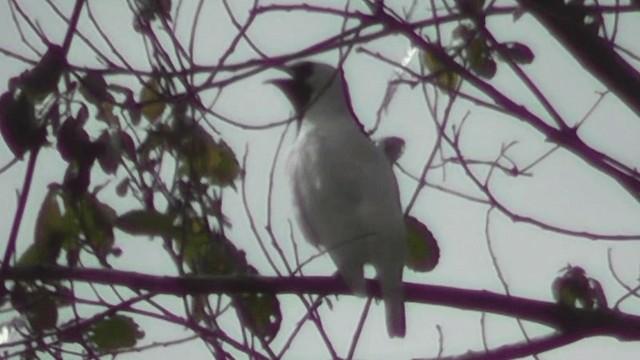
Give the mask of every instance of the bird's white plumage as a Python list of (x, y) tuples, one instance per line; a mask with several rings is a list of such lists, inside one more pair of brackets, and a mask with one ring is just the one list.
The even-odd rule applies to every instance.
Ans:
[(329, 65), (314, 63), (305, 63), (308, 71), (294, 73), (302, 83), (296, 86), (299, 91), (301, 85), (309, 95), (303, 103), (303, 119), (298, 138), (289, 156), (288, 168), (292, 189), (297, 221), (308, 240), (314, 244), (327, 250), (342, 276), (353, 291), (360, 294), (364, 293), (363, 264), (373, 264), (380, 282), (387, 311), (387, 328), (391, 336), (404, 336), (405, 330), (404, 298), (402, 283), (402, 275), (406, 254), (406, 234), (396, 181), (388, 157), (361, 130), (352, 116), (346, 101), (347, 93), (335, 69)]

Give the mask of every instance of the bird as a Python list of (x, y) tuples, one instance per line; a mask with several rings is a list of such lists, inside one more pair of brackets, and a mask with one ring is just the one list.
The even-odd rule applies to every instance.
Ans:
[(280, 67), (288, 76), (270, 81), (282, 91), (292, 104), (300, 125), (298, 135), (287, 160), (287, 170), (291, 186), (295, 218), (305, 238), (315, 246), (327, 251), (352, 293), (366, 295), (364, 264), (373, 265), (380, 285), (385, 306), (387, 330), (390, 337), (405, 337), (406, 323), (402, 277), (407, 252), (406, 231), (397, 182), (392, 167), (392, 162), (382, 146), (377, 146), (365, 133), (350, 105), (349, 92), (342, 69), (320, 62), (303, 61)]

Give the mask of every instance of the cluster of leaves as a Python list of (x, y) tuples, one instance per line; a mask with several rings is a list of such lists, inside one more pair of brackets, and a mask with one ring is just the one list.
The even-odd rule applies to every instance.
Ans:
[[(144, 81), (138, 96), (132, 91), (111, 83), (104, 72), (92, 70), (76, 72), (66, 62), (65, 52), (57, 44), (52, 46), (34, 67), (12, 80), (8, 91), (0, 96), (0, 128), (4, 141), (18, 160), (31, 150), (34, 154), (54, 141), (54, 148), (68, 165), (64, 179), (50, 184), (37, 218), (34, 241), (17, 261), (16, 267), (45, 269), (50, 266), (82, 267), (85, 260), (92, 258), (109, 268), (109, 256), (122, 252), (115, 245), (115, 228), (131, 234), (162, 237), (175, 258), (189, 270), (179, 272), (202, 275), (233, 276), (257, 275), (257, 270), (247, 262), (244, 254), (224, 234), (224, 228), (231, 225), (222, 213), (222, 203), (215, 189), (232, 186), (241, 173), (240, 166), (232, 149), (222, 140), (217, 140), (193, 117), (196, 105), (176, 95), (171, 80), (158, 74)], [(133, 347), (145, 335), (132, 318), (117, 313), (91, 320), (76, 318), (60, 325), (59, 308), (75, 303), (73, 290), (59, 283), (15, 282), (8, 292), (12, 307), (24, 316), (33, 335), (48, 333), (62, 342), (82, 342), (85, 347), (101, 352)], [(281, 316), (278, 299), (270, 294), (230, 294), (232, 304), (247, 328), (267, 342), (279, 331)], [(106, 175), (115, 179), (123, 167), (127, 174), (120, 181), (115, 191), (121, 196), (131, 195), (139, 199), (144, 208), (119, 215), (97, 196), (103, 187), (92, 185), (91, 177), (97, 163)], [(192, 311), (198, 321), (215, 321), (206, 296), (193, 296)], [(158, 174), (167, 157), (177, 165), (174, 183), (165, 184)], [(154, 199), (160, 193), (169, 205), (163, 212), (157, 211)], [(209, 223), (211, 217), (218, 220), (217, 227)], [(58, 89), (63, 78), (65, 91)], [(162, 118), (169, 108), (170, 116)]]
[(134, 30), (144, 33), (152, 21), (159, 19), (163, 19), (166, 21), (171, 21), (171, 10), (172, 0), (136, 0), (135, 2), (134, 15), (135, 13), (133, 26)]
[[(490, 79), (496, 75), (497, 69), (496, 59), (513, 62), (517, 64), (530, 64), (534, 59), (534, 54), (528, 46), (519, 42), (494, 43), (487, 37), (484, 25), (484, 0), (458, 0), (458, 10), (463, 16), (458, 25), (452, 32), (453, 44), (444, 49), (445, 53), (452, 58), (448, 61), (455, 61), (479, 77)], [(435, 83), (442, 88), (450, 91), (456, 89), (460, 83), (460, 76), (446, 61), (430, 51), (423, 50), (421, 59), (423, 63), (430, 73), (435, 74)]]
[[(10, 291), (10, 300), (12, 307), (26, 318), (32, 334), (40, 338), (49, 332), (59, 343), (77, 343), (98, 352), (105, 352), (134, 347), (138, 341), (144, 337), (144, 333), (131, 317), (117, 314), (84, 319), (75, 318), (59, 325), (59, 308), (67, 306), (71, 306), (74, 301), (73, 290), (58, 282), (46, 284), (31, 282), (17, 282)], [(37, 352), (49, 350), (43, 342), (25, 342), (26, 348), (23, 354), (23, 358), (37, 358)]]
[[(116, 224), (121, 230), (134, 235), (144, 235), (161, 237), (169, 241), (178, 257), (189, 270), (191, 274), (215, 276), (247, 276), (258, 275), (258, 271), (248, 263), (244, 252), (236, 247), (222, 232), (212, 232), (199, 218), (177, 213), (171, 214), (165, 214), (150, 210), (134, 210), (124, 214), (117, 219)], [(279, 330), (282, 317), (278, 300), (274, 295), (255, 293), (230, 294), (234, 306), (243, 324), (266, 341), (272, 340)], [(197, 320), (209, 320), (205, 314), (208, 304), (204, 296), (194, 296), (191, 301), (193, 314)]]
[(608, 308), (607, 301), (600, 283), (596, 280), (587, 276), (585, 270), (578, 266), (568, 266), (564, 271), (562, 275), (556, 278), (552, 286), (552, 290), (554, 298), (560, 305), (572, 308), (579, 308), (587, 310), (603, 310)]
[[(0, 95), (0, 131), (5, 142), (11, 151), (16, 157), (21, 159), (26, 152), (39, 150), (46, 141), (46, 131), (44, 122), (39, 120), (36, 114), (36, 107), (43, 99), (56, 90), (58, 82), (67, 65), (65, 51), (57, 45), (51, 45), (40, 61), (31, 69), (24, 72), (19, 76), (15, 77), (10, 80), (8, 91)], [(55, 115), (51, 113), (46, 115), (46, 117)]]

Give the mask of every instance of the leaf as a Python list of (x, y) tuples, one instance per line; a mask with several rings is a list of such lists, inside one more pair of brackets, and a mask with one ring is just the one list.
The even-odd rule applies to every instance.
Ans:
[(179, 240), (183, 245), (183, 258), (186, 265), (196, 274), (219, 275), (227, 275), (245, 273), (247, 264), (244, 254), (225, 238), (219, 235), (213, 234), (201, 227), (199, 220), (193, 220), (192, 229), (188, 231), (187, 235)]
[(166, 104), (160, 91), (160, 84), (157, 78), (152, 78), (144, 84), (140, 94), (141, 112), (144, 117), (151, 123), (155, 123), (164, 111)]
[(114, 225), (121, 230), (132, 235), (165, 236), (172, 237), (176, 231), (173, 222), (173, 216), (162, 214), (154, 210), (132, 210), (118, 217)]
[(126, 196), (129, 188), (129, 178), (126, 178), (119, 182), (119, 183), (116, 187), (116, 194), (121, 197), (122, 197)]
[(209, 163), (211, 165), (210, 172), (210, 176), (214, 183), (222, 186), (233, 185), (233, 182), (240, 173), (240, 166), (233, 150), (222, 140), (217, 143), (214, 143), (208, 150), (209, 153), (208, 158), (214, 160)]
[(531, 49), (527, 46), (521, 43), (517, 42), (511, 42), (509, 43), (501, 44), (501, 53), (507, 56), (516, 63), (521, 64), (529, 64), (533, 62), (535, 56)]
[(90, 175), (91, 171), (91, 164), (87, 165), (80, 165), (75, 161), (70, 163), (66, 170), (63, 182), (63, 187), (67, 193), (77, 199), (82, 198), (87, 191), (91, 181)]
[(77, 201), (77, 217), (88, 243), (93, 250), (97, 258), (104, 264), (107, 256), (112, 251), (114, 242), (113, 225), (117, 217), (115, 211), (107, 205), (99, 201), (95, 195), (87, 193)]
[(485, 38), (480, 36), (476, 36), (467, 43), (465, 47), (465, 57), (469, 64), (470, 69), (479, 76), (490, 79), (495, 76), (497, 68), (495, 61), (493, 59)]
[(146, 21), (151, 21), (159, 17), (164, 18), (168, 21), (172, 20), (170, 15), (171, 7), (171, 0), (137, 0), (136, 3), (136, 7), (134, 10), (137, 16), (141, 18)]
[(107, 351), (130, 348), (134, 347), (139, 340), (144, 338), (145, 334), (140, 328), (138, 324), (130, 317), (121, 315), (114, 315), (94, 323), (90, 328), (88, 332), (88, 340), (94, 344), (99, 351)]
[(80, 79), (80, 93), (90, 102), (100, 108), (104, 102), (112, 104), (115, 102), (114, 97), (108, 91), (108, 84), (104, 78), (103, 75), (95, 71), (87, 71), (86, 75)]
[(426, 226), (414, 217), (408, 215), (404, 217), (407, 230), (407, 242), (409, 253), (408, 252), (407, 264), (410, 269), (420, 272), (425, 272), (433, 270), (439, 261), (440, 251), (436, 240)]
[(88, 165), (92, 164), (98, 154), (99, 147), (92, 143), (87, 132), (83, 127), (83, 123), (70, 115), (62, 124), (57, 135), (57, 148), (60, 154), (65, 161), (70, 162), (77, 161), (79, 165)]
[(389, 161), (393, 164), (401, 157), (404, 151), (405, 142), (402, 138), (396, 137), (390, 136), (392, 137), (386, 137), (378, 141), (376, 144), (384, 153)]
[[(247, 327), (255, 335), (262, 337), (265, 341), (270, 342), (277, 334), (280, 328), (282, 317), (279, 301), (276, 296), (272, 294), (254, 293), (241, 293), (232, 296), (234, 306), (243, 325)], [(252, 276), (259, 275), (258, 271), (251, 266), (247, 265), (244, 273)]]
[(23, 253), (18, 261), (17, 266), (24, 267), (46, 265), (53, 265), (57, 263), (61, 248), (65, 239), (77, 233), (78, 227), (68, 223), (68, 216), (63, 217), (57, 199), (59, 191), (51, 186), (41, 205), (36, 221), (35, 228), (34, 243)]
[(280, 304), (276, 296), (272, 294), (254, 293), (246, 293), (233, 296), (235, 309), (242, 324), (250, 329), (253, 334), (262, 337), (266, 342), (270, 342), (277, 334), (280, 328), (282, 317), (280, 308)]
[(45, 244), (50, 242), (53, 235), (57, 232), (62, 219), (62, 214), (57, 199), (59, 191), (53, 188), (50, 188), (47, 193), (42, 203), (36, 220), (35, 231), (35, 242), (41, 244)]
[(473, 15), (477, 14), (481, 12), (484, 6), (485, 0), (457, 0), (456, 2), (459, 9), (462, 14), (469, 15)]
[(97, 119), (105, 121), (108, 125), (118, 125), (118, 118), (113, 113), (113, 107), (116, 100), (108, 90), (109, 86), (103, 75), (96, 71), (89, 70), (84, 77), (80, 79), (80, 92), (85, 98), (88, 101), (95, 105), (98, 110)]
[(423, 50), (421, 58), (423, 63), (430, 73), (435, 75), (435, 84), (448, 91), (454, 90), (458, 85), (460, 81), (460, 78), (458, 74), (448, 69), (433, 53), (429, 51)]
[(552, 285), (552, 290), (554, 298), (558, 304), (573, 308), (580, 308), (590, 310), (602, 309), (607, 308), (607, 302), (600, 283), (596, 280), (587, 276), (583, 268), (576, 266), (569, 266), (565, 269), (563, 274), (555, 279)]
[(35, 102), (40, 101), (57, 89), (57, 85), (59, 81), (60, 77), (67, 66), (66, 55), (63, 48), (52, 43), (39, 62), (32, 69), (21, 74), (17, 81), (19, 86), (30, 100)]
[(182, 172), (185, 176), (209, 179), (211, 182), (220, 186), (233, 186), (233, 183), (240, 173), (240, 165), (232, 149), (222, 140), (216, 142), (210, 134), (200, 126), (196, 124), (190, 130), (184, 131), (180, 147), (178, 150), (183, 165)]
[(40, 288), (35, 291), (28, 294), (27, 297), (27, 304), (24, 313), (26, 316), (30, 326), (35, 333), (41, 333), (46, 330), (52, 329), (56, 326), (58, 317), (58, 309), (53, 294), (43, 288)]
[(16, 267), (21, 268), (19, 267), (47, 266), (56, 264), (58, 258), (60, 253), (59, 241), (57, 246), (47, 246), (34, 243), (29, 246), (22, 254), (16, 263)]
[(21, 159), (26, 152), (41, 147), (46, 141), (46, 132), (45, 128), (39, 125), (35, 115), (34, 105), (23, 93), (16, 98), (11, 91), (3, 93), (0, 97), (0, 132), (5, 142), (15, 157)]

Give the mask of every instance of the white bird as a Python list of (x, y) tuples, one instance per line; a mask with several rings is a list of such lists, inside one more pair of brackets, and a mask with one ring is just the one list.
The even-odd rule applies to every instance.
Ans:
[(329, 65), (307, 61), (295, 64), (284, 69), (292, 78), (272, 80), (274, 84), (282, 90), (292, 103), (298, 116), (302, 121), (297, 141), (289, 156), (288, 169), (291, 182), (297, 221), (305, 237), (314, 245), (327, 250), (342, 276), (354, 293), (361, 295), (365, 294), (363, 266), (370, 263), (375, 268), (385, 302), (388, 334), (392, 337), (404, 337), (406, 331), (402, 275), (407, 254), (406, 233), (397, 185), (390, 161), (382, 148), (378, 147), (364, 134), (349, 105), (348, 91), (341, 72)]

